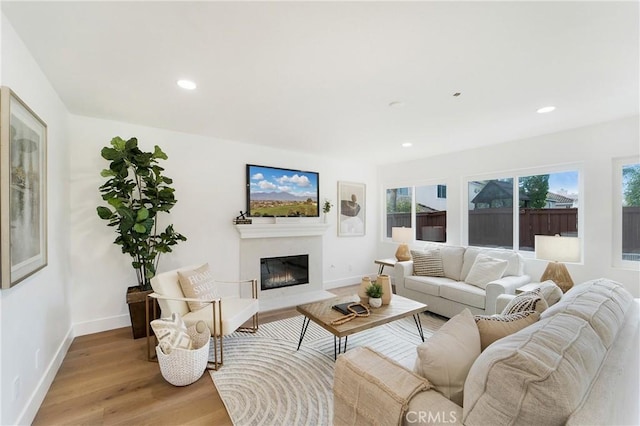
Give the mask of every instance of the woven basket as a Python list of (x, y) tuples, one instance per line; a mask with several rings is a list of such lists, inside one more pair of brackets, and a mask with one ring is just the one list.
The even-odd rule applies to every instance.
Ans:
[(207, 365), (210, 341), (207, 339), (205, 344), (201, 348), (189, 350), (176, 348), (172, 350), (170, 354), (164, 354), (160, 347), (156, 346), (157, 357), (162, 375), (168, 382), (176, 386), (184, 386), (192, 384), (202, 376)]

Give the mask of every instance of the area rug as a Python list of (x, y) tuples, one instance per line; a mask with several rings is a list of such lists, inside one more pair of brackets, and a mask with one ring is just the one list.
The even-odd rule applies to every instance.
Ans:
[[(257, 334), (235, 333), (224, 339), (224, 366), (218, 371), (210, 371), (211, 377), (235, 426), (256, 425), (330, 425), (333, 411), (332, 389), (334, 362), (334, 337), (329, 333), (311, 321), (300, 349), (296, 351), (303, 320), (302, 315), (261, 325)], [(348, 350), (361, 346), (368, 346), (394, 359), (401, 359), (413, 355), (420, 340), (414, 319), (410, 317), (350, 336), (348, 340)], [(444, 319), (427, 313), (420, 316), (426, 340), (444, 323)]]

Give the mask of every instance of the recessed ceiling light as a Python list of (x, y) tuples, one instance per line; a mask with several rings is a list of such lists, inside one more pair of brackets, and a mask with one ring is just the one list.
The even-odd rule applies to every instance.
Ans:
[(555, 110), (555, 106), (545, 106), (547, 107), (543, 107), (537, 110), (537, 113), (546, 113), (551, 112)]
[(404, 142), (406, 143), (402, 143), (402, 147), (405, 148), (411, 147), (414, 145), (410, 142)]
[(194, 82), (190, 80), (186, 80), (182, 79), (184, 80), (179, 80), (177, 81), (177, 85), (182, 88), (188, 90), (193, 90), (197, 87), (195, 83), (196, 82)]
[(404, 102), (398, 101), (393, 101), (388, 104), (389, 107), (394, 108), (400, 108), (405, 106)]

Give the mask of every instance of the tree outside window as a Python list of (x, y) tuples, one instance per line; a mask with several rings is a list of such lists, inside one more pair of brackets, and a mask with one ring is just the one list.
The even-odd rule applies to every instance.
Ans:
[(622, 166), (622, 191), (623, 195), (622, 202), (622, 260), (640, 261), (640, 163)]

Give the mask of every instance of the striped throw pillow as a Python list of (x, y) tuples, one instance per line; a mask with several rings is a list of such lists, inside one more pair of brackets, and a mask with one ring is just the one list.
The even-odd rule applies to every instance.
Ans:
[(510, 301), (503, 311), (501, 315), (507, 315), (520, 312), (530, 311), (534, 311), (541, 313), (548, 308), (548, 305), (540, 292), (539, 288), (532, 291), (522, 293)]
[(413, 262), (414, 275), (421, 276), (444, 277), (444, 272), (442, 260), (439, 249), (433, 249), (422, 252), (423, 251), (411, 251)]

